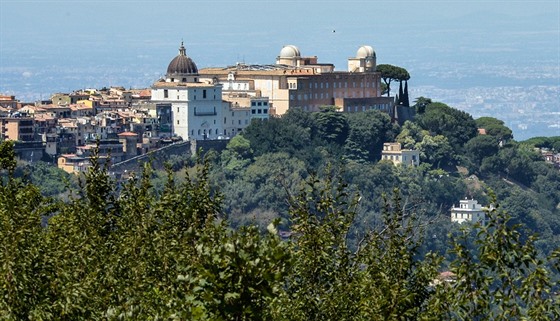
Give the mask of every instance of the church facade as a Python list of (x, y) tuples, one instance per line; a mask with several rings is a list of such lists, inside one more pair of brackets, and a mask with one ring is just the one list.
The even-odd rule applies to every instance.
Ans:
[(155, 103), (166, 103), (170, 105), (171, 113), (171, 132), (175, 135), (187, 140), (221, 139), (231, 137), (238, 133), (249, 124), (251, 117), (251, 108), (237, 108), (229, 102), (222, 99), (222, 84), (204, 80), (200, 78), (197, 66), (191, 58), (187, 56), (185, 46), (181, 44), (178, 55), (168, 64), (166, 76), (153, 84), (151, 94), (151, 101)]

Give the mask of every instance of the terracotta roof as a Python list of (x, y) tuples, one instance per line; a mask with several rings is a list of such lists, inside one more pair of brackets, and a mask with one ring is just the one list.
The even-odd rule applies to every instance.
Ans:
[(131, 136), (136, 136), (139, 134), (132, 132), (124, 132), (117, 135), (120, 136), (126, 136), (133, 137)]
[(150, 97), (151, 95), (151, 90), (149, 89), (145, 89), (141, 91), (140, 90), (139, 95), (141, 97)]
[(482, 128), (478, 128), (478, 134), (481, 135), (487, 135), (486, 129)]

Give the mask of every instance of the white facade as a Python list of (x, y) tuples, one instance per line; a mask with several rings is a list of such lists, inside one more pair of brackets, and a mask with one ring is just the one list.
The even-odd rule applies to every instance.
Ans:
[(470, 222), (474, 223), (479, 222), (484, 223), (486, 218), (485, 212), (486, 208), (482, 207), (476, 200), (472, 199), (465, 199), (460, 201), (459, 207), (453, 207), (451, 210), (451, 221), (459, 223)]
[[(151, 101), (157, 103), (171, 103), (171, 111), (172, 133), (187, 140), (221, 139), (234, 136), (250, 124), (251, 114), (250, 106), (232, 106), (232, 102), (224, 101), (222, 95), (222, 84), (212, 80), (199, 80), (196, 64), (187, 55), (182, 43), (178, 55), (170, 63), (167, 70), (166, 78), (153, 84), (151, 94)], [(242, 91), (249, 87), (248, 83), (231, 83), (233, 87)]]
[(198, 140), (207, 139), (215, 139), (224, 134), (224, 111), (229, 104), (223, 102), (222, 99), (221, 85), (194, 83), (181, 83), (161, 82), (154, 84), (152, 91), (152, 101), (157, 102), (166, 102), (171, 103), (172, 115), (172, 132), (185, 140), (194, 139)]
[(397, 165), (398, 164), (417, 166), (419, 165), (419, 151), (417, 150), (401, 149), (401, 143), (384, 143), (383, 148), (382, 155), (382, 159), (386, 160), (390, 160), (393, 164)]

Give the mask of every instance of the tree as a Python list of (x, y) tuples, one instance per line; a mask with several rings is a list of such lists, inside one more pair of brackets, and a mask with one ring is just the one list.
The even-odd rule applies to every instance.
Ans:
[(392, 81), (399, 81), (402, 87), (402, 81), (406, 81), (410, 79), (410, 76), (407, 70), (401, 67), (391, 65), (387, 64), (381, 64), (377, 66), (377, 71), (381, 73), (381, 78), (387, 86), (387, 97), (391, 96), (390, 95), (390, 85)]
[[(535, 236), (525, 237), (519, 229), (519, 225), (511, 225), (509, 215), (496, 206), (487, 212), (488, 220), (487, 224), (464, 228), (462, 234), (457, 238), (453, 238), (453, 252), (457, 257), (451, 264), (451, 270), (454, 274), (455, 283), (443, 283), (435, 287), (436, 293), (430, 300), (425, 318), (427, 320), (555, 320), (560, 318), (559, 298), (552, 292), (553, 286), (544, 261), (540, 259), (534, 246)], [(466, 246), (467, 239), (476, 232), (475, 249)], [(557, 250), (546, 261), (558, 263), (560, 250)]]
[(250, 141), (246, 139), (241, 135), (235, 135), (230, 141), (227, 145), (225, 150), (222, 154), (222, 162), (225, 170), (231, 175), (236, 175), (243, 168), (247, 166), (252, 160), (253, 152), (251, 148)]
[(431, 103), (426, 106), (425, 112), (418, 115), (416, 121), (422, 128), (428, 130), (431, 135), (442, 135), (446, 137), (456, 153), (461, 152), (465, 143), (478, 134), (476, 123), (471, 116), (467, 113), (448, 106), (442, 103)]
[(489, 157), (498, 153), (499, 149), (498, 141), (494, 138), (490, 136), (484, 135), (480, 135), (474, 137), (468, 141), (465, 145), (465, 150), (466, 156), (470, 158), (473, 163), (478, 167), (480, 166), (483, 159)]
[(418, 114), (423, 114), (425, 111), (427, 106), (432, 103), (432, 100), (429, 98), (422, 97), (418, 97), (417, 99), (416, 97), (415, 104), (412, 106), (417, 109), (416, 110)]
[(312, 146), (312, 132), (313, 128), (303, 126), (303, 123), (298, 123), (292, 120), (298, 117), (292, 116), (291, 110), (286, 114), (291, 116), (278, 118), (273, 117), (265, 121), (254, 121), (247, 127), (243, 130), (243, 137), (249, 140), (255, 156), (259, 156), (266, 153), (277, 152), (285, 152), (295, 156), (302, 157), (308, 152), (308, 148)]
[(337, 106), (323, 106), (320, 112), (313, 114), (317, 130), (318, 137), (324, 140), (328, 143), (333, 143), (342, 146), (346, 140), (349, 131), (349, 127), (346, 113), (337, 112)]
[(442, 135), (431, 136), (429, 135), (424, 135), (422, 141), (415, 145), (416, 149), (420, 151), (421, 162), (426, 162), (430, 164), (435, 168), (440, 168), (444, 166), (450, 165), (454, 160), (455, 153), (454, 152), (446, 137)]
[(345, 143), (346, 154), (349, 155), (352, 159), (372, 162), (380, 159), (384, 142), (391, 141), (393, 138), (392, 126), (390, 117), (385, 113), (378, 111), (367, 111), (360, 113), (353, 113), (348, 115), (349, 133)]
[(485, 129), (487, 135), (494, 137), (499, 143), (501, 141), (506, 142), (514, 138), (511, 129), (505, 126), (503, 121), (497, 119), (492, 117), (481, 117), (475, 120), (478, 127)]

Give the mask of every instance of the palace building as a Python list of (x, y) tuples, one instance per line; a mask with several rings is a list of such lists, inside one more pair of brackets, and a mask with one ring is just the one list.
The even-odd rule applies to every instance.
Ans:
[(250, 95), (268, 97), (270, 114), (283, 115), (289, 108), (299, 107), (307, 111), (319, 111), (321, 106), (330, 105), (335, 105), (345, 112), (356, 112), (374, 109), (392, 113), (393, 97), (381, 97), (381, 80), (380, 73), (376, 71), (376, 54), (371, 46), (363, 46), (358, 49), (356, 56), (348, 59), (348, 71), (335, 71), (335, 65), (327, 63), (319, 63), (317, 56), (302, 56), (300, 51), (295, 45), (287, 45), (282, 48), (275, 64), (265, 65), (256, 65), (238, 64), (229, 67), (211, 68), (206, 68), (199, 71), (200, 80), (223, 85), (224, 94), (230, 91), (245, 91)]
[(166, 76), (152, 85), (151, 101), (161, 106), (167, 106), (171, 111), (171, 132), (176, 136), (180, 136), (185, 140), (226, 139), (239, 133), (254, 119), (265, 119), (272, 115), (283, 115), (289, 108), (299, 107), (306, 111), (319, 111), (322, 106), (337, 106), (341, 112), (359, 112), (369, 110), (381, 110), (392, 115), (394, 102), (392, 97), (381, 97), (381, 75), (376, 70), (376, 54), (371, 46), (361, 46), (355, 56), (348, 59), (348, 71), (336, 71), (333, 64), (319, 62), (316, 56), (302, 56), (300, 51), (296, 46), (290, 45), (284, 46), (281, 50), (275, 64), (265, 65), (253, 65), (239, 64), (230, 67), (198, 69), (195, 63), (187, 54), (182, 42), (178, 54), (168, 65)]

